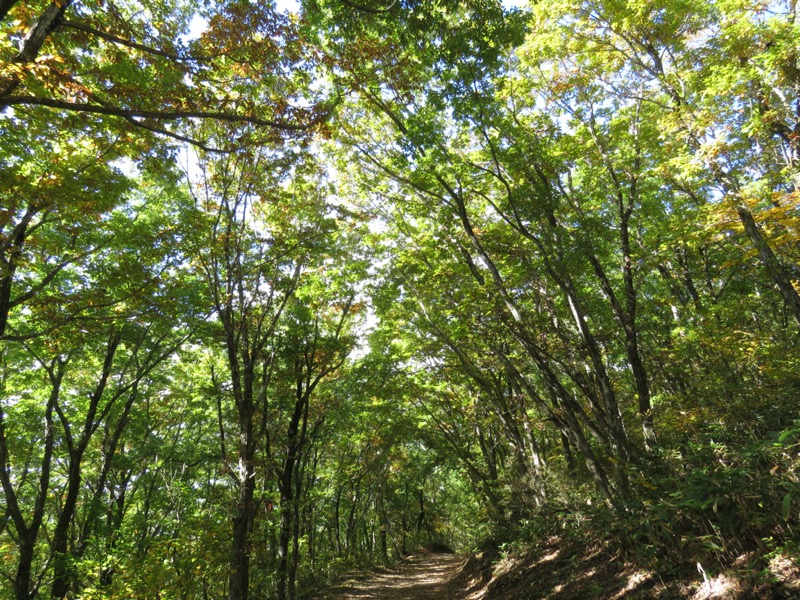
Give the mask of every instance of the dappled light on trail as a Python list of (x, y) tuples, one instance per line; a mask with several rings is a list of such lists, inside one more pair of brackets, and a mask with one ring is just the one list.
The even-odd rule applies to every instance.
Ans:
[(311, 598), (315, 600), (409, 600), (443, 599), (454, 600), (460, 597), (459, 591), (452, 581), (464, 560), (460, 556), (449, 554), (436, 554), (432, 555), (420, 554), (409, 557), (391, 569), (376, 571), (367, 578), (351, 579), (340, 585), (329, 589)]

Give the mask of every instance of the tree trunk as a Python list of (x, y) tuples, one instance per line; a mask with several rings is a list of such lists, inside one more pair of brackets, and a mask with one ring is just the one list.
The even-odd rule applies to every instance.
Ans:
[(426, 516), (425, 511), (424, 494), (424, 490), (421, 486), (418, 491), (418, 495), (419, 511), (416, 523), (416, 530), (418, 535), (420, 534), (424, 525)]
[(32, 528), (19, 533), (19, 540), (18, 544), (19, 552), (18, 565), (14, 584), (15, 600), (29, 600), (34, 597), (31, 593), (32, 573), (32, 566), (38, 529), (35, 532)]
[(279, 479), (280, 497), (280, 523), (279, 532), (278, 563), (276, 575), (276, 600), (286, 600), (287, 596), (291, 598), (294, 592), (294, 582), (289, 580), (291, 576), (289, 565), (289, 548), (292, 538), (292, 526), (295, 509), (295, 482), (298, 454), (302, 447), (307, 413), (308, 396), (304, 393), (302, 382), (298, 382), (297, 396), (294, 409), (287, 432), (287, 453), (283, 463)]
[(250, 535), (252, 528), (255, 507), (254, 502), (255, 482), (254, 459), (254, 445), (251, 440), (252, 432), (252, 410), (240, 411), (239, 473), (238, 482), (238, 496), (235, 515), (233, 521), (232, 549), (229, 582), (229, 600), (247, 600), (249, 592)]
[(281, 504), (280, 509), (280, 518), (278, 548), (278, 561), (276, 573), (276, 600), (287, 600), (288, 555), (291, 536), (292, 515), (293, 509), (292, 505), (293, 493), (291, 483), (286, 487), (285, 480), (281, 487), (280, 500)]
[[(12, 520), (17, 531), (19, 552), (16, 576), (13, 582), (16, 600), (27, 600), (35, 595), (35, 590), (31, 589), (33, 563), (35, 548), (45, 511), (45, 504), (49, 487), (54, 441), (53, 414), (60, 392), (61, 385), (66, 367), (66, 361), (54, 360), (47, 368), (52, 387), (45, 414), (44, 451), (40, 467), (39, 482), (30, 525), (26, 525), (10, 475), (9, 455), (5, 430), (5, 416), (0, 407), (0, 484), (2, 488), (6, 505), (6, 516)], [(58, 366), (54, 372), (53, 366)]]
[(623, 208), (622, 198), (620, 195), (620, 242), (622, 253), (622, 269), (625, 292), (626, 310), (622, 312), (621, 319), (625, 336), (625, 347), (634, 380), (638, 398), (638, 409), (642, 422), (643, 437), (646, 450), (650, 451), (654, 449), (656, 441), (652, 410), (649, 380), (639, 349), (638, 332), (636, 324), (637, 302), (630, 245), (629, 221), (633, 205), (633, 199), (627, 208)]
[[(302, 472), (295, 473), (295, 483), (294, 498), (292, 504), (293, 519), (292, 528), (292, 553), (287, 583), (288, 593), (288, 597), (293, 600), (295, 596), (296, 579), (299, 566), (300, 556), (299, 540), (300, 536), (300, 508), (302, 489), (302, 482), (303, 476)], [(298, 464), (298, 471), (300, 471)]]
[(254, 518), (255, 468), (254, 464), (255, 446), (253, 435), (254, 406), (252, 401), (253, 395), (253, 366), (248, 359), (245, 365), (245, 377), (243, 383), (240, 377), (238, 357), (235, 356), (235, 349), (229, 346), (230, 364), (234, 395), (237, 401), (239, 424), (239, 439), (237, 448), (238, 460), (238, 495), (235, 515), (233, 519), (232, 546), (229, 580), (229, 600), (247, 600), (249, 591), (250, 535)]
[(53, 584), (50, 596), (55, 600), (61, 600), (67, 596), (73, 579), (73, 574), (71, 570), (71, 557), (68, 552), (68, 540), (69, 528), (72, 522), (77, 504), (78, 497), (81, 485), (81, 470), (82, 453), (70, 456), (67, 487), (67, 494), (53, 534), (51, 545), (51, 551), (54, 558), (54, 567)]
[(334, 506), (334, 526), (336, 550), (337, 556), (342, 556), (342, 551), (341, 529), (340, 520), (340, 514), (341, 496), (344, 489), (344, 485), (341, 485), (338, 489), (336, 494)]
[(736, 204), (736, 209), (744, 228), (745, 232), (757, 251), (760, 259), (772, 281), (778, 289), (795, 320), (800, 324), (800, 296), (793, 286), (788, 272), (773, 251), (759, 229), (751, 210), (742, 200)]

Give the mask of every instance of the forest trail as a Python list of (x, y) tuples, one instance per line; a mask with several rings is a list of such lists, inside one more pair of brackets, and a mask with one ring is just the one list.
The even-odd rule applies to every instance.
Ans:
[(464, 561), (463, 557), (452, 554), (418, 554), (410, 557), (393, 567), (373, 573), (362, 579), (351, 579), (336, 586), (328, 588), (311, 597), (311, 600), (457, 600), (467, 595), (454, 580)]

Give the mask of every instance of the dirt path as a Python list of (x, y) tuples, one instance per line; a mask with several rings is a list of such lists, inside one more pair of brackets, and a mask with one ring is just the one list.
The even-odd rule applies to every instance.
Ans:
[(329, 588), (312, 597), (315, 600), (457, 600), (464, 597), (457, 585), (452, 585), (451, 581), (459, 571), (463, 558), (450, 554), (429, 554), (427, 555), (416, 555), (408, 558), (391, 569), (375, 573), (363, 580), (349, 580), (337, 586)]

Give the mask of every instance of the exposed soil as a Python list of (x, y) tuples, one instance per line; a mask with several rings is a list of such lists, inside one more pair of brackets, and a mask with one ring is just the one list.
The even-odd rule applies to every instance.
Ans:
[(453, 581), (465, 562), (463, 558), (453, 554), (437, 554), (418, 554), (408, 557), (391, 569), (375, 571), (365, 578), (355, 577), (329, 588), (310, 598), (314, 600), (459, 600), (465, 596)]
[(767, 561), (745, 556), (724, 571), (714, 573), (702, 567), (666, 576), (635, 566), (607, 548), (568, 545), (555, 536), (529, 554), (497, 560), (496, 556), (482, 555), (465, 558), (450, 554), (422, 553), (409, 557), (394, 567), (351, 578), (312, 597), (313, 600), (639, 600), (650, 598), (662, 600), (704, 600), (708, 599), (759, 600), (800, 598), (800, 568), (786, 557), (774, 557)]
[(647, 599), (670, 600), (759, 600), (800, 598), (800, 568), (785, 556), (768, 560), (745, 554), (727, 569), (715, 569), (698, 565), (662, 574), (633, 564), (623, 558), (619, 551), (613, 551), (603, 545), (598, 546), (567, 544), (554, 536), (536, 550), (525, 555), (505, 558), (495, 563), (489, 581), (468, 595), (466, 600), (642, 600)]

